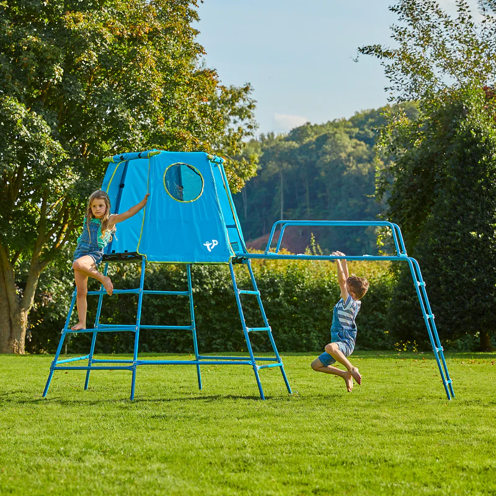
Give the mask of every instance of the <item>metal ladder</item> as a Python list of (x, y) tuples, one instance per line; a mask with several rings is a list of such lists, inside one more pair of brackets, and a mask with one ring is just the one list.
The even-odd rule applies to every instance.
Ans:
[[(77, 289), (74, 291), (70, 307), (55, 356), (50, 368), (49, 376), (43, 394), (43, 398), (47, 395), (53, 375), (56, 370), (86, 370), (86, 377), (84, 389), (88, 389), (91, 370), (130, 370), (132, 374), (131, 394), (129, 399), (134, 400), (137, 367), (141, 365), (187, 364), (196, 365), (199, 389), (202, 390), (202, 383), (200, 365), (220, 364), (225, 365), (249, 365), (253, 367), (261, 399), (265, 399), (259, 375), (259, 369), (280, 367), (289, 394), (292, 393), (281, 358), (277, 350), (256, 283), (250, 261), (246, 260), (241, 261), (248, 266), (253, 290), (238, 290), (232, 260), (229, 264), (237, 305), (249, 354), (249, 357), (231, 356), (199, 356), (195, 318), (191, 274), (191, 264), (187, 264), (188, 291), (168, 291), (144, 290), (146, 260), (142, 257), (141, 264), (140, 284), (139, 288), (122, 290), (115, 289), (112, 294), (138, 294), (138, 303), (136, 325), (102, 324), (100, 320), (103, 298), (106, 292), (102, 284), (98, 291), (89, 291), (87, 295), (95, 295), (99, 296), (94, 328), (74, 331), (68, 327), (76, 301)], [(143, 360), (138, 358), (139, 334), (141, 329), (186, 330), (192, 332), (195, 360)], [(143, 299), (144, 294), (177, 295), (188, 296), (190, 313), (190, 325), (181, 326), (153, 325), (141, 324), (141, 318)], [(94, 357), (96, 339), (99, 332), (134, 332), (135, 336), (134, 342), (133, 359), (98, 359)], [(59, 360), (65, 338), (72, 333), (93, 333), (89, 355)], [(263, 318), (264, 327), (254, 328), (247, 327), (244, 316), (240, 297), (242, 295), (255, 295)], [(275, 357), (255, 357), (252, 349), (249, 332), (267, 332), (274, 352)], [(76, 362), (88, 359), (87, 365), (81, 366), (68, 365), (69, 362)], [(103, 274), (107, 275), (109, 265), (107, 261)], [(260, 365), (256, 362), (274, 362)]]
[[(268, 322), (267, 318), (253, 272), (251, 265), (251, 260), (243, 260), (242, 265), (247, 265), (253, 290), (244, 290), (238, 289), (233, 264), (231, 260), (229, 264), (236, 300), (243, 330), (247, 346), (260, 394), (262, 400), (265, 398), (258, 371), (261, 369), (279, 367), (286, 385), (289, 394), (293, 394), (285, 372), (283, 363), (279, 354), (272, 334), (272, 330)], [(248, 327), (245, 319), (241, 301), (241, 295), (255, 295), (257, 299), (259, 309), (263, 319), (264, 327)], [(249, 335), (252, 332), (267, 332), (271, 345), (276, 358), (262, 357), (255, 357), (253, 352)], [(264, 361), (276, 361), (276, 363), (260, 365), (257, 365), (257, 360)]]
[[(43, 398), (47, 395), (55, 370), (87, 370), (84, 389), (88, 389), (91, 370), (132, 370), (132, 379), (130, 400), (134, 400), (136, 375), (136, 370), (139, 365), (154, 363), (160, 363), (156, 361), (138, 360), (139, 333), (141, 329), (188, 330), (192, 333), (195, 357), (197, 362), (199, 357), (198, 350), (191, 277), (191, 265), (187, 264), (188, 291), (167, 291), (145, 290), (144, 285), (146, 261), (143, 257), (141, 263), (140, 288), (122, 290), (114, 289), (113, 294), (138, 294), (138, 304), (136, 325), (101, 324), (100, 320), (103, 298), (106, 292), (102, 284), (98, 291), (88, 291), (88, 295), (98, 295), (99, 298), (94, 327), (93, 329), (85, 329), (74, 331), (68, 327), (77, 298), (77, 288), (74, 291), (70, 307), (55, 356), (50, 368), (49, 376), (43, 394)], [(177, 295), (188, 296), (191, 321), (190, 325), (184, 326), (165, 326), (141, 324), (141, 315), (144, 294)], [(94, 359), (94, 353), (96, 340), (98, 332), (135, 332), (133, 360), (103, 359)], [(92, 333), (91, 347), (88, 355), (63, 360), (59, 360), (65, 338), (69, 335), (75, 333)], [(66, 363), (80, 361), (88, 359), (88, 363), (84, 366), (68, 366)], [(196, 363), (199, 389), (202, 389), (200, 365)], [(103, 274), (107, 276), (109, 263), (106, 262)]]

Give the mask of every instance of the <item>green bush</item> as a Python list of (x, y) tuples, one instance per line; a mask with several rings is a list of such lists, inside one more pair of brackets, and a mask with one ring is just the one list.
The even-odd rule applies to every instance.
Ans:
[[(320, 351), (329, 341), (333, 305), (340, 299), (334, 263), (325, 262), (283, 261), (257, 261), (252, 262), (258, 287), (261, 292), (263, 304), (279, 350), (285, 352)], [(192, 277), (199, 352), (238, 352), (247, 350), (236, 303), (229, 268), (224, 265), (197, 265), (192, 268)], [(364, 350), (392, 348), (393, 344), (386, 331), (385, 325), (388, 305), (392, 295), (392, 280), (388, 272), (386, 263), (361, 262), (350, 264), (350, 272), (369, 278), (370, 286), (357, 321), (359, 330), (356, 348)], [(28, 346), (30, 352), (55, 352), (74, 286), (61, 268), (52, 268), (45, 278), (52, 283), (43, 285), (45, 303), (37, 305), (31, 316), (31, 341)], [(189, 325), (189, 306), (187, 296), (144, 295), (141, 324), (172, 325)], [(190, 331), (142, 329), (140, 333), (139, 350), (145, 352), (194, 352)], [(147, 289), (160, 290), (187, 290), (186, 267), (179, 265), (149, 264), (144, 282)], [(115, 295), (110, 298), (105, 296), (100, 323), (132, 324), (136, 322), (138, 295)], [(134, 332), (100, 333), (96, 343), (96, 352), (114, 353), (129, 352), (133, 350)], [(112, 265), (110, 273), (116, 288), (135, 288), (139, 286), (139, 266), (135, 264)], [(246, 323), (250, 327), (262, 327), (263, 321), (254, 295), (241, 295)], [(87, 353), (91, 342), (91, 334), (70, 335), (69, 352)], [(262, 332), (249, 335), (255, 351), (270, 351), (270, 344), (267, 334)], [(239, 289), (252, 289), (247, 266), (237, 265), (235, 269)], [(88, 326), (94, 322), (98, 297), (90, 296), (88, 300)], [(90, 281), (90, 290), (98, 287), (96, 281)], [(49, 287), (54, 291), (48, 298), (46, 293)]]

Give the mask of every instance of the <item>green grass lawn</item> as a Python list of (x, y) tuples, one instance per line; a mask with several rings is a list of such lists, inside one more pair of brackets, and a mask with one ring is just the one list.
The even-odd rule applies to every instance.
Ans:
[(314, 356), (296, 354), (283, 356), (294, 395), (288, 395), (278, 368), (260, 371), (267, 401), (260, 401), (252, 368), (245, 366), (202, 366), (204, 391), (198, 391), (195, 366), (146, 366), (138, 367), (135, 402), (129, 402), (131, 373), (126, 371), (93, 371), (89, 391), (83, 391), (84, 371), (56, 372), (47, 399), (40, 398), (53, 356), (0, 356), (0, 494), (59, 495), (210, 495), (225, 494), (282, 495), (471, 494), (496, 494), (496, 354), (451, 354), (447, 358), (457, 398), (447, 401), (434, 358), (429, 354), (358, 352), (351, 358), (363, 374), (363, 385), (348, 394), (340, 378), (312, 372), (309, 365)]

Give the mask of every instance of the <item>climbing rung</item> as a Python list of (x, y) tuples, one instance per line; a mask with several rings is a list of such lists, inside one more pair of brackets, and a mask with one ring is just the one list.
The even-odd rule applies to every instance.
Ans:
[(442, 351), (444, 351), (444, 348), (442, 347), (435, 347), (435, 349), (437, 352)]
[(435, 317), (434, 314), (428, 314), (427, 317), (429, 319), (433, 319), (434, 321)]
[(259, 295), (260, 293), (259, 291), (247, 290), (238, 290), (239, 295), (240, 294), (244, 294)]
[(260, 327), (256, 328), (247, 328), (247, 331), (250, 332), (268, 331), (272, 330), (271, 329), (270, 327)]
[[(133, 294), (137, 294), (140, 292), (140, 288), (135, 288), (137, 289), (129, 289), (123, 290), (115, 289), (113, 290), (113, 294), (129, 294), (129, 293)], [(100, 290), (98, 291), (88, 291), (87, 294), (90, 295), (99, 295), (103, 294), (103, 295), (107, 294), (106, 290)]]
[(105, 325), (99, 324), (99, 328), (81, 329), (77, 330), (73, 330), (69, 328), (63, 329), (62, 332), (71, 333), (83, 333), (104, 332), (120, 332), (129, 331), (136, 332), (136, 325), (121, 325), (123, 326), (115, 325)]
[(422, 281), (423, 282), (417, 282), (418, 287), (419, 286), (424, 286), (425, 288), (426, 284), (426, 283)]
[(139, 325), (140, 329), (158, 329), (179, 330), (193, 330), (193, 326), (192, 325), (188, 326), (174, 326), (154, 325)]
[(170, 295), (180, 295), (189, 296), (189, 292), (187, 291), (168, 291), (148, 290), (143, 290), (143, 294), (151, 294)]

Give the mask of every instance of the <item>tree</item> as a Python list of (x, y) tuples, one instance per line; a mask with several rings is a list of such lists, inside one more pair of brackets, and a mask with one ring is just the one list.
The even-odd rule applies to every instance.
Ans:
[[(33, 2), (25, 0), (0, 3), (0, 107), (2, 127), (0, 164), (0, 352), (23, 353), (28, 318), (40, 273), (75, 236), (74, 228), (81, 224), (84, 204), (89, 193), (98, 188), (104, 175), (101, 158), (118, 152), (154, 148), (173, 150), (201, 150), (227, 156), (227, 174), (235, 192), (255, 173), (255, 165), (244, 159), (237, 161), (228, 158), (239, 155), (245, 138), (255, 130), (250, 86), (228, 87), (221, 85), (217, 72), (202, 65), (203, 48), (194, 40), (198, 32), (190, 25), (197, 19), (197, 0), (106, 0)], [(29, 275), (23, 283), (18, 278), (21, 263), (29, 263)]]
[[(432, 304), (441, 336), (454, 341), (464, 335), (479, 335), (480, 349), (491, 349), (490, 335), (496, 330), (495, 317), (496, 278), (494, 268), (496, 257), (495, 227), (496, 223), (496, 109), (494, 95), (490, 87), (494, 84), (496, 53), (493, 41), (496, 35), (496, 22), (490, 8), (495, 2), (482, 2), (482, 24), (474, 23), (469, 7), (464, 0), (457, 0), (458, 13), (455, 19), (442, 10), (437, 3), (429, 0), (402, 0), (392, 10), (405, 25), (392, 27), (393, 37), (399, 47), (394, 49), (375, 46), (362, 47), (359, 52), (380, 58), (398, 101), (418, 100), (420, 113), (417, 118), (410, 119), (400, 113), (390, 113), (379, 144), (380, 148), (392, 160), (383, 170), (378, 181), (378, 197), (388, 195), (386, 217), (402, 226), (408, 251), (420, 262), (433, 299)], [(422, 339), (421, 322), (413, 316), (418, 310), (406, 270), (395, 269), (399, 282), (393, 303), (390, 322), (399, 339)]]

